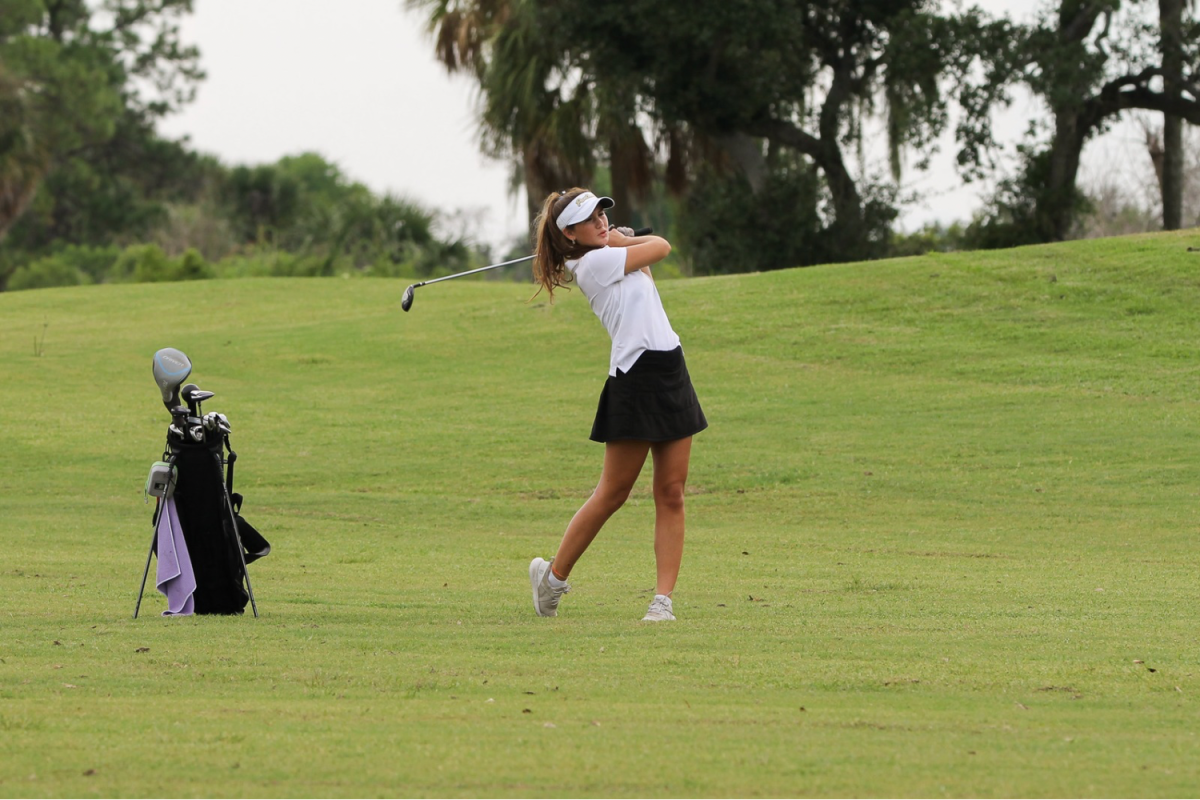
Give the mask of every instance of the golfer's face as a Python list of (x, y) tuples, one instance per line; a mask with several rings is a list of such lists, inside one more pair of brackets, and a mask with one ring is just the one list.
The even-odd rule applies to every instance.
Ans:
[(598, 206), (588, 219), (572, 226), (572, 232), (576, 241), (583, 245), (591, 247), (599, 247), (607, 245), (609, 236), (608, 229), (608, 220), (605, 210)]

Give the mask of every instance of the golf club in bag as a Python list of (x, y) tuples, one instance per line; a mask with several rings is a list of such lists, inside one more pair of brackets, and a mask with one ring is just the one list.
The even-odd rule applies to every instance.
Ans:
[(171, 347), (154, 354), (153, 373), (171, 418), (162, 459), (151, 467), (145, 491), (157, 499), (152, 521), (153, 534), (133, 617), (138, 616), (152, 557), (157, 554), (156, 588), (167, 597), (168, 607), (163, 616), (198, 614), (242, 614), (248, 600), (256, 618), (258, 614), (247, 565), (271, 552), (269, 543), (240, 514), (243, 497), (233, 492), (234, 466), (237, 456), (230, 446), (230, 425), (224, 414), (203, 412), (202, 403), (215, 395), (192, 384), (183, 385), (193, 367), (185, 354)]
[[(414, 301), (414, 290), (420, 287), (467, 276), (520, 263), (534, 259), (536, 254), (530, 255), (467, 271), (425, 281), (408, 286), (402, 295), (401, 306), (402, 310), (406, 312), (410, 310)], [(654, 229), (647, 227), (634, 230), (634, 236), (642, 236), (651, 234)]]

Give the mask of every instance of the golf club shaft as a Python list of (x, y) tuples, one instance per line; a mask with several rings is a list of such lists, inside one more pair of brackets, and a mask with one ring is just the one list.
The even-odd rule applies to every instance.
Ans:
[[(530, 255), (495, 264), (451, 275), (441, 277), (414, 284), (414, 288), (428, 285), (439, 282), (458, 278), (531, 260), (535, 258), (536, 254)], [(634, 232), (634, 236), (642, 236), (651, 234), (653, 229), (648, 227), (639, 229)]]
[[(428, 280), (408, 286), (403, 294), (401, 302), (401, 309), (405, 312), (409, 311), (413, 303), (416, 288), (443, 281), (449, 280), (532, 260), (536, 258), (535, 254), (514, 259), (455, 274)], [(652, 228), (644, 228), (635, 231), (634, 236), (643, 236), (652, 233)]]
[(447, 280), (454, 279), (482, 272), (531, 260), (536, 257), (536, 254), (527, 256), (471, 270), (451, 275), (441, 277), (425, 281), (414, 285), (414, 287), (419, 287)]

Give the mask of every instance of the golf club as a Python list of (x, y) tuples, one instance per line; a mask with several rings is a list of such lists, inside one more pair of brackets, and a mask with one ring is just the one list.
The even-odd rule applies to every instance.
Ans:
[[(414, 290), (420, 287), (444, 281), (458, 278), (531, 260), (536, 257), (536, 254), (531, 255), (455, 274), (429, 280), (414, 284), (407, 287), (402, 297), (401, 306), (402, 310), (406, 312), (411, 309), (414, 299)], [(652, 228), (647, 227), (635, 230), (634, 236), (648, 235), (654, 232)]]
[(180, 394), (180, 387), (191, 372), (192, 364), (185, 354), (175, 348), (164, 348), (155, 353), (153, 361), (153, 375), (162, 395), (163, 401), (168, 410), (172, 411), (179, 406)]
[(215, 396), (215, 392), (204, 391), (194, 384), (186, 384), (181, 391), (182, 398), (187, 405), (193, 416), (203, 416), (201, 405), (203, 401)]
[(214, 392), (201, 390), (196, 384), (188, 383), (181, 391), (181, 397), (187, 405), (189, 412), (186, 421), (188, 435), (197, 443), (205, 439), (204, 429), (209, 426), (204, 425), (201, 402), (215, 396)]

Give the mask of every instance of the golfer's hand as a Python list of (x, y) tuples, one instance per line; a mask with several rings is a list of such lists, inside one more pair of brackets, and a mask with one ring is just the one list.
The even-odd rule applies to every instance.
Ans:
[(609, 246), (626, 246), (631, 243), (634, 238), (634, 229), (623, 226), (619, 227), (613, 226), (609, 232)]

